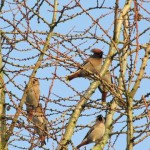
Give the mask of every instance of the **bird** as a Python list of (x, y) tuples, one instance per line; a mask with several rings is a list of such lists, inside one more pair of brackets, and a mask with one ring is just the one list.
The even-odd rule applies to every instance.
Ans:
[(44, 113), (43, 109), (42, 108), (41, 104), (39, 104), (36, 108), (33, 115), (32, 120), (33, 123), (34, 125), (35, 134), (36, 133), (39, 135), (41, 143), (41, 146), (45, 145), (47, 143), (45, 142), (46, 136), (48, 140), (48, 133), (47, 135), (48, 130), (47, 125), (48, 125), (48, 121), (45, 116)]
[[(81, 77), (90, 77), (90, 75), (86, 70), (90, 71), (91, 73), (99, 75), (100, 73), (103, 60), (103, 51), (97, 48), (95, 48), (90, 51), (94, 54), (93, 55), (89, 55), (91, 56), (80, 66), (82, 66), (82, 70), (81, 68), (66, 77), (66, 80), (69, 81), (73, 80), (74, 78)], [(105, 85), (100, 85), (98, 88), (102, 94), (102, 103), (106, 103), (106, 99), (108, 91), (108, 90)], [(102, 79), (104, 80), (108, 83), (112, 83), (112, 80), (111, 75), (109, 71), (108, 70)]]
[[(98, 86), (99, 91), (102, 93), (102, 103), (105, 104), (106, 104), (106, 98), (109, 91), (106, 85), (101, 83), (100, 86)], [(105, 82), (111, 84), (112, 83), (112, 79), (110, 71), (107, 71), (103, 77), (102, 78)]]
[(36, 77), (32, 77), (34, 78), (31, 78), (31, 85), (27, 91), (26, 102), (25, 101), (27, 113), (28, 115), (28, 119), (31, 120), (36, 107), (38, 106), (40, 98), (40, 86), (39, 81)]
[(97, 143), (101, 141), (105, 133), (105, 120), (103, 116), (102, 115), (98, 115), (95, 123), (91, 128), (84, 138), (82, 142), (76, 147), (78, 149), (83, 146), (91, 143)]
[(91, 71), (90, 72), (98, 74), (100, 72), (102, 61), (103, 51), (99, 49), (95, 48), (90, 51), (94, 54), (93, 55), (89, 55), (91, 56), (81, 65), (82, 67), (82, 69), (78, 69), (77, 71), (66, 77), (66, 80), (70, 81), (75, 78), (80, 77), (89, 77), (89, 73), (85, 70)]

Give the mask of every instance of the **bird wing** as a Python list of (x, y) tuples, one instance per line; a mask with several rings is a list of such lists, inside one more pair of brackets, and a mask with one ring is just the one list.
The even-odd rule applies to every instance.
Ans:
[(82, 66), (86, 65), (89, 61), (88, 58), (87, 60), (83, 62), (81, 66)]
[(92, 127), (91, 128), (87, 133), (83, 140), (87, 138), (88, 135), (92, 133), (95, 128), (95, 125)]
[[(89, 61), (88, 59), (84, 61), (81, 65), (81, 67), (85, 66)], [(80, 70), (80, 66), (77, 70), (77, 71)]]

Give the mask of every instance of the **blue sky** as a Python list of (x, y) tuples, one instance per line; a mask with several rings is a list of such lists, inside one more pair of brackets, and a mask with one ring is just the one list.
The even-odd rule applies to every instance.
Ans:
[[(68, 70), (53, 59), (49, 59), (42, 62), (42, 66), (47, 63), (49, 67), (40, 68), (37, 72), (36, 77), (40, 78), (41, 100), (42, 106), (45, 107), (45, 98), (43, 101), (41, 97), (45, 97), (49, 99), (46, 109), (46, 114), (49, 115), (48, 119), (55, 129), (62, 126), (63, 122), (57, 120), (63, 120), (61, 115), (65, 116), (65, 123), (67, 123), (68, 119), (72, 113), (72, 110), (68, 110), (69, 108), (74, 108), (81, 97), (77, 93), (78, 92), (83, 93), (89, 86), (91, 82), (90, 80), (82, 78), (75, 79), (66, 84), (65, 81), (65, 76), (71, 73), (67, 70), (76, 71), (68, 66)], [(77, 62), (82, 63), (84, 59), (88, 57), (87, 55), (91, 54), (90, 49), (97, 47), (104, 51), (104, 57), (107, 57), (109, 50), (109, 45), (100, 40), (96, 43), (94, 38), (75, 39), (70, 42), (66, 41), (62, 44), (55, 44), (59, 41), (61, 43), (62, 39), (63, 38), (54, 36), (51, 40), (50, 45), (55, 46), (49, 50), (48, 53), (52, 53), (57, 57), (57, 53), (50, 51), (54, 49), (59, 49), (60, 52), (69, 56)], [(23, 66), (30, 66), (35, 64), (38, 58), (39, 51), (24, 41), (15, 44), (16, 48), (9, 55), (8, 61)], [(67, 39), (69, 35), (81, 34), (92, 25), (92, 20), (87, 15), (83, 14), (66, 22), (59, 23), (53, 31), (62, 35)], [(32, 71), (29, 67), (26, 67), (27, 70), (20, 73), (14, 78), (15, 73), (8, 72), (9, 77), (13, 77), (13, 79), (22, 90), (19, 89), (11, 83), (7, 84), (7, 89), (17, 96), (12, 99), (17, 105), (22, 96), (24, 88), (29, 79), (29, 77)], [(110, 9), (96, 9), (88, 11), (94, 19), (98, 18), (102, 15), (108, 13), (108, 15), (100, 19), (99, 23), (105, 30), (109, 30), (108, 33), (111, 37), (113, 34), (113, 25), (114, 15)], [(77, 126), (92, 125), (97, 115), (101, 113), (104, 117), (106, 114), (106, 110), (98, 109), (88, 107), (82, 112), (82, 116), (77, 123)], [(40, 20), (40, 23), (37, 23), (37, 17), (34, 17), (29, 21), (30, 27), (33, 31), (49, 31), (48, 26)], [(75, 130), (72, 141), (76, 147), (82, 140), (89, 129), (88, 127), (82, 130), (78, 126)], [(149, 86), (150, 82), (149, 79), (144, 79), (141, 83), (141, 85), (135, 97), (135, 100), (139, 100), (142, 95), (149, 93)], [(96, 36), (110, 42), (110, 40), (99, 27), (94, 26), (82, 37), (90, 37), (92, 32), (93, 35), (96, 29)], [(40, 10), (40, 14), (47, 22), (51, 22), (52, 18), (51, 8), (45, 2)], [(114, 147), (109, 149), (121, 150), (125, 150), (126, 146), (126, 135), (120, 135)], [(150, 147), (149, 142), (150, 138), (148, 138), (133, 148), (136, 150), (141, 150), (144, 146), (144, 150), (149, 150)], [(83, 1), (80, 2), (84, 9), (96, 6), (96, 0), (89, 0)], [(150, 31), (148, 31), (139, 38), (139, 43), (142, 44), (149, 42)], [(149, 22), (145, 20), (138, 22), (140, 33), (149, 27)], [(65, 12), (63, 18), (83, 11), (79, 8), (75, 8)], [(51, 96), (48, 98), (49, 89), (52, 83), (53, 74), (57, 65), (58, 65), (56, 73), (61, 80), (56, 78), (53, 83)], [(96, 100), (101, 98), (101, 94), (97, 89), (90, 99), (94, 106)], [(25, 138), (30, 139), (31, 134), (26, 130), (25, 130), (15, 128), (15, 132), (19, 131)], [(125, 116), (121, 118), (120, 123), (115, 125), (113, 131), (117, 131), (126, 124), (123, 122), (126, 118)], [(23, 19), (17, 27), (22, 31), (26, 31), (27, 24), (26, 19)], [(11, 144), (24, 147), (29, 147), (29, 143), (24, 141), (20, 141), (16, 141)], [(56, 148), (56, 143), (50, 138), (45, 147), (51, 150), (53, 146)], [(7, 12), (2, 14), (4, 18), (13, 21), (13, 17), (11, 12)], [(66, 0), (64, 1), (59, 1), (58, 10), (61, 10), (64, 5), (68, 4), (71, 0)], [(12, 27), (5, 28), (8, 24), (2, 21), (0, 27), (5, 31), (12, 31)], [(104, 4), (105, 7), (114, 7), (115, 1), (110, 1), (106, 0)], [(18, 20), (22, 17), (18, 9), (14, 9), (15, 19)], [(6, 70), (9, 71), (20, 70), (20, 68), (12, 67), (12, 65), (6, 65)], [(16, 8), (16, 5), (12, 4), (8, 5), (7, 1), (3, 10), (7, 10), (11, 8)], [(146, 123), (146, 117), (134, 123), (135, 126)], [(139, 60), (137, 66), (137, 72), (142, 61), (140, 59), (144, 54), (142, 50), (139, 54)], [(41, 39), (44, 41), (46, 37), (45, 35), (36, 34), (37, 40)], [(139, 9), (140, 13), (146, 17), (150, 17), (148, 13), (142, 9)], [(145, 109), (139, 109), (134, 112), (134, 115), (140, 115)], [(32, 7), (36, 1), (27, 0), (28, 7)], [(142, 6), (146, 9), (150, 8), (150, 3), (142, 3)], [(35, 42), (34, 36), (30, 35), (27, 40)], [(150, 77), (150, 68), (146, 67), (146, 75)], [(6, 113), (11, 115), (15, 113), (15, 109), (12, 109)], [(124, 0), (119, 2), (119, 7), (122, 8), (125, 2)], [(19, 148), (10, 145), (8, 149), (18, 150)], [(5, 45), (3, 50), (3, 54), (7, 54), (8, 50)], [(12, 102), (6, 94), (6, 102), (12, 104)], [(22, 116), (19, 117), (24, 120), (26, 125), (28, 125), (26, 118)], [(115, 74), (118, 78), (119, 74), (119, 69), (116, 69)], [(18, 139), (21, 137), (12, 136), (10, 140)], [(108, 96), (107, 101), (108, 102), (112, 101), (112, 96)], [(85, 54), (77, 55), (77, 50), (85, 53)], [(87, 149), (92, 148), (94, 144), (87, 145)], [(22, 36), (17, 35), (15, 39), (22, 39)], [(65, 132), (63, 131), (58, 133), (59, 139), (60, 141), (60, 135)], [(115, 138), (111, 136), (111, 146)], [(112, 66), (116, 65), (117, 61), (113, 61)], [(114, 118), (121, 114), (116, 112)], [(128, 79), (129, 70), (127, 70), (126, 75)], [(130, 58), (128, 58), (128, 63), (130, 67)], [(5, 81), (9, 80), (5, 75)], [(68, 6), (71, 6), (75, 3), (73, 2)], [(135, 37), (135, 31), (134, 33), (131, 37)], [(59, 58), (64, 59), (61, 54)], [(26, 109), (25, 104), (22, 110)], [(22, 8), (24, 13), (26, 10)], [(7, 35), (12, 38), (14, 36)], [(120, 49), (123, 45), (119, 45)], [(35, 59), (31, 59), (33, 55)], [(72, 150), (70, 146), (68, 150)], [(43, 45), (40, 45), (42, 50)], [(46, 55), (44, 59), (48, 58)], [(67, 109), (67, 115), (65, 113)], [(74, 88), (77, 92), (75, 93)]]

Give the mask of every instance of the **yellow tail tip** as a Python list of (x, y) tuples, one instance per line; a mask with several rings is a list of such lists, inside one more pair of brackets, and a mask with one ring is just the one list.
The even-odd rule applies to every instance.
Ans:
[(65, 81), (69, 81), (69, 77), (67, 75), (65, 79), (67, 80)]
[(102, 102), (102, 105), (105, 106), (108, 104), (106, 102)]

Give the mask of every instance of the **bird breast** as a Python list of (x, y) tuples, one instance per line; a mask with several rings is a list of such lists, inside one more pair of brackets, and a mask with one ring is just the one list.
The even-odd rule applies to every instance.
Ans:
[(32, 88), (28, 90), (30, 91), (28, 91), (26, 100), (27, 104), (32, 105), (35, 107), (37, 107), (38, 106), (40, 93), (39, 87), (32, 87)]
[(42, 118), (44, 117), (38, 116), (34, 116), (33, 118), (33, 122), (35, 126), (34, 129), (36, 130), (37, 134), (41, 135), (39, 136), (44, 135), (45, 135), (44, 131), (46, 130), (46, 124), (44, 123), (46, 123), (44, 119)]
[(35, 116), (33, 117), (33, 121), (36, 125), (40, 125), (44, 122), (42, 117), (40, 116)]
[(96, 142), (101, 140), (105, 132), (105, 125), (103, 124), (99, 124), (91, 133), (87, 138), (88, 141)]

